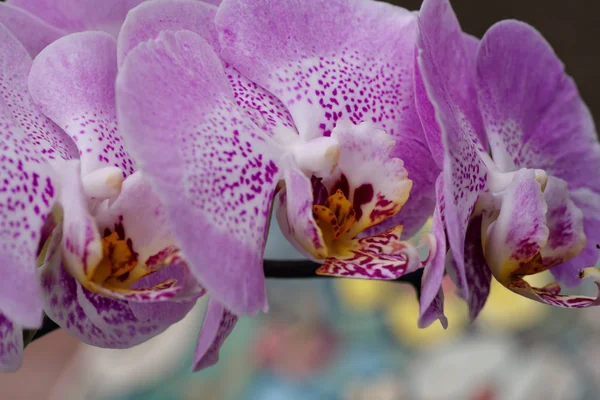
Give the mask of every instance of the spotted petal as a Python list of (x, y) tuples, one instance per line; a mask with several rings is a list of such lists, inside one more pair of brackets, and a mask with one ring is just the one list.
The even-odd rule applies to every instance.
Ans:
[[(435, 114), (435, 120), (440, 130), (445, 151), (443, 171), (444, 175), (445, 218), (449, 244), (454, 258), (464, 297), (468, 297), (468, 286), (466, 280), (464, 254), (464, 240), (468, 222), (480, 192), (484, 189), (487, 178), (487, 172), (482, 160), (483, 147), (478, 138), (483, 136), (476, 98), (469, 78), (472, 73), (463, 34), (456, 18), (448, 2), (444, 0), (425, 0), (419, 15), (419, 33), (417, 43), (417, 60), (424, 87)], [(464, 85), (456, 85), (457, 76)]]
[(116, 36), (123, 21), (128, 11), (145, 0), (104, 0), (100, 1), (96, 0), (8, 0), (10, 4), (28, 11), (54, 26), (69, 32), (89, 30), (104, 30)]
[(522, 275), (531, 274), (541, 271), (541, 265), (535, 260), (548, 241), (549, 230), (546, 224), (546, 213), (548, 208), (543, 196), (540, 183), (537, 181), (533, 170), (520, 170), (514, 176), (510, 185), (502, 195), (502, 202), (499, 215), (490, 222), (484, 219), (483, 245), (485, 257), (493, 274), (500, 283), (507, 285), (513, 275), (518, 272)]
[(401, 241), (402, 227), (398, 226), (375, 236), (359, 239), (355, 239), (345, 246), (345, 251), (336, 253), (336, 257), (327, 258), (322, 266), (317, 270), (317, 274), (322, 275), (352, 278), (388, 280), (394, 280), (421, 267), (421, 263), (418, 249), (409, 242)]
[(0, 272), (3, 277), (0, 281), (0, 310), (9, 320), (26, 327), (38, 327), (42, 320), (41, 302), (39, 296), (39, 286), (36, 275), (36, 258), (43, 228), (56, 196), (54, 183), (51, 176), (51, 169), (44, 163), (48, 154), (61, 154), (60, 140), (51, 141), (50, 133), (42, 128), (47, 127), (28, 99), (28, 92), (21, 89), (26, 88), (25, 79), (31, 60), (26, 51), (4, 27), (0, 25), (0, 142), (2, 142), (0, 202), (0, 217), (3, 228), (0, 234)]
[(142, 43), (129, 54), (120, 72), (117, 87), (120, 124), (136, 159), (151, 178), (161, 194), (173, 225), (174, 232), (193, 273), (212, 296), (237, 314), (253, 313), (266, 306), (262, 258), (272, 196), (278, 180), (278, 169), (272, 158), (272, 147), (260, 137), (262, 131), (246, 118), (245, 114), (237, 109), (231, 89), (226, 79), (220, 60), (206, 41), (194, 33), (185, 31), (176, 33), (162, 32), (156, 40)]
[(600, 194), (585, 188), (580, 188), (569, 192), (570, 198), (574, 204), (583, 214), (583, 224), (586, 241), (585, 246), (577, 256), (563, 263), (552, 268), (551, 271), (558, 281), (569, 286), (579, 285), (580, 281), (578, 275), (582, 268), (595, 265), (598, 259), (598, 246), (600, 243), (600, 211), (597, 206), (600, 202)]
[[(159, 0), (145, 3), (130, 12), (119, 35), (118, 44), (118, 53), (119, 65), (122, 65), (127, 54), (138, 44), (149, 39), (155, 39), (162, 30), (169, 30), (173, 31), (188, 30), (196, 33), (205, 39), (215, 51), (219, 52), (220, 46), (214, 24), (216, 8), (195, 0)], [(228, 80), (233, 90), (237, 105), (248, 113), (253, 122), (273, 136), (281, 136), (281, 140), (289, 140), (291, 136), (296, 136), (292, 119), (284, 105), (276, 97), (242, 75), (230, 65), (224, 65)]]
[(313, 215), (314, 196), (313, 187), (309, 178), (300, 170), (292, 157), (288, 156), (282, 162), (284, 174), (285, 185), (276, 197), (276, 215), (278, 224), (282, 233), (294, 247), (309, 258), (316, 260), (327, 258), (327, 248), (321, 231), (317, 224)]
[(482, 39), (477, 61), (477, 88), (486, 128), (495, 162), (505, 171), (521, 168), (543, 168), (548, 174), (565, 180), (570, 190), (585, 187), (600, 194), (600, 177), (595, 172), (600, 170), (600, 147), (592, 118), (588, 109), (581, 98), (574, 82), (564, 71), (564, 66), (541, 34), (527, 24), (516, 21), (502, 21), (491, 28)]
[(202, 325), (194, 357), (194, 363), (193, 370), (198, 371), (213, 365), (217, 363), (219, 358), (219, 350), (223, 343), (229, 335), (237, 322), (238, 317), (214, 300), (210, 298), (208, 306)]
[(0, 372), (12, 372), (18, 370), (22, 364), (23, 356), (23, 333), (21, 327), (11, 321), (4, 315), (0, 313)]
[(56, 41), (39, 54), (33, 64), (29, 79), (29, 85), (32, 96), (42, 111), (70, 135), (78, 146), (81, 160), (83, 177), (101, 167), (112, 166), (120, 168), (125, 175), (132, 173), (134, 167), (133, 162), (123, 147), (123, 142), (117, 129), (114, 90), (117, 71), (116, 52), (116, 43), (109, 34), (97, 32), (84, 32), (70, 35)]
[(444, 269), (447, 250), (447, 243), (443, 219), (442, 220), (443, 204), (443, 179), (441, 174), (436, 183), (436, 189), (438, 201), (433, 215), (431, 233), (435, 240), (433, 242), (435, 248), (430, 250), (430, 258), (424, 262), (425, 263), (421, 284), (421, 288), (419, 302), (420, 306), (419, 327), (423, 328), (428, 326), (434, 321), (439, 318), (443, 325), (447, 324), (443, 312), (443, 295), (441, 287), (444, 274)]
[(0, 3), (0, 24), (3, 24), (19, 41), (27, 50), (32, 57), (35, 57), (41, 50), (54, 41), (66, 34), (66, 32), (53, 26), (42, 20), (38, 17), (20, 8), (14, 6), (10, 4)]
[[(193, 306), (196, 301), (143, 304), (111, 299), (87, 290), (65, 270), (60, 261), (59, 246), (50, 246), (56, 251), (48, 253), (46, 260), (40, 271), (45, 312), (51, 319), (78, 339), (90, 345), (109, 348), (127, 348), (141, 343), (160, 333), (185, 316)], [(154, 279), (164, 279), (163, 275), (141, 283), (151, 286), (157, 283)], [(60, 229), (53, 239), (56, 243), (60, 238)]]
[(77, 156), (77, 151), (71, 139), (49, 119), (42, 115), (30, 96), (28, 86), (28, 78), (32, 65), (31, 58), (25, 49), (6, 28), (0, 25), (1, 56), (0, 61), (0, 93), (13, 118), (36, 147), (38, 153), (45, 159), (70, 159)]

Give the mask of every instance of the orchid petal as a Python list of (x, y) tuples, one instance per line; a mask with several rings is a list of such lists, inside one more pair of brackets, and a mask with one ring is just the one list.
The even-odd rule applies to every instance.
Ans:
[[(443, 146), (440, 128), (435, 117), (435, 110), (429, 99), (416, 57), (415, 74), (415, 96), (416, 108), (419, 115), (431, 154), (437, 165), (441, 170), (443, 167), (445, 150)], [(464, 61), (466, 65), (457, 68), (463, 72), (462, 79), (466, 81), (465, 85), (470, 85), (468, 91), (472, 91), (474, 76), (469, 70), (475, 70), (477, 49), (479, 45), (479, 39), (467, 34), (463, 34), (464, 45), (463, 46), (465, 56)], [(482, 129), (478, 132), (480, 140), (484, 144), (488, 142), (483, 129)], [(462, 84), (459, 82), (454, 83), (458, 86)]]
[(85, 32), (70, 35), (60, 39), (43, 50), (34, 61), (29, 78), (29, 87), (33, 98), (44, 114), (48, 116), (71, 136), (78, 147), (82, 164), (82, 176), (103, 167), (112, 166), (120, 168), (125, 175), (133, 172), (133, 162), (123, 147), (123, 142), (117, 130), (114, 87), (117, 73), (116, 54), (116, 45), (114, 40), (109, 34), (98, 32)]
[(195, 353), (194, 359), (193, 370), (198, 371), (213, 365), (217, 363), (219, 358), (219, 350), (223, 343), (229, 335), (237, 322), (238, 317), (211, 298), (209, 301), (207, 310), (204, 318)]
[[(419, 18), (419, 26), (417, 62), (426, 92), (435, 112), (435, 118), (440, 130), (445, 151), (444, 164), (445, 219), (448, 239), (458, 273), (458, 279), (463, 290), (462, 296), (467, 298), (469, 289), (466, 280), (464, 252), (464, 240), (468, 222), (480, 192), (485, 188), (487, 177), (487, 170), (481, 158), (484, 151), (480, 141), (482, 126), (471, 76), (471, 64), (466, 54), (464, 35), (448, 2), (443, 0), (425, 0), (422, 6)], [(464, 84), (456, 85), (457, 79)]]
[(469, 309), (469, 314), (472, 321), (474, 321), (485, 304), (490, 291), (492, 274), (484, 255), (482, 245), (482, 217), (476, 217), (471, 220), (466, 232), (465, 243), (465, 263), (466, 281), (469, 288), (469, 295), (466, 299)]
[(526, 270), (527, 274), (541, 272), (541, 266), (536, 263), (529, 265), (545, 246), (549, 236), (549, 230), (546, 224), (546, 214), (548, 208), (543, 195), (540, 183), (537, 181), (533, 170), (520, 170), (514, 175), (511, 183), (502, 196), (502, 203), (499, 215), (490, 222), (486, 222), (485, 217), (482, 235), (484, 254), (492, 272), (498, 281), (504, 285), (508, 284), (513, 274), (523, 268), (533, 268)]
[(524, 23), (516, 21), (502, 21), (490, 28), (481, 41), (477, 62), (477, 86), (480, 103), (495, 163), (504, 171), (526, 168), (541, 168), (549, 175), (563, 179), (568, 183), (569, 189), (586, 188), (600, 194), (600, 176), (596, 173), (600, 168), (600, 147), (591, 114), (580, 97), (574, 81), (566, 75), (563, 65), (545, 39), (533, 28)]
[(317, 274), (322, 275), (352, 278), (390, 280), (394, 280), (421, 267), (418, 249), (409, 242), (401, 241), (402, 227), (400, 226), (374, 236), (353, 240), (345, 246), (345, 251), (339, 252), (333, 257), (327, 258), (322, 266), (317, 270)]
[(585, 308), (600, 305), (600, 270), (594, 267), (590, 267), (583, 271), (580, 278), (590, 278), (594, 280), (599, 290), (599, 295), (595, 298), (586, 296), (574, 295), (567, 295), (561, 294), (561, 287), (556, 283), (549, 284), (542, 288), (532, 287), (529, 283), (522, 279), (517, 280), (512, 282), (508, 287), (512, 291), (526, 297), (544, 304), (565, 308)]
[(94, 0), (8, 0), (10, 4), (28, 11), (44, 20), (50, 24), (66, 31), (72, 32), (88, 30), (104, 30), (116, 36), (121, 25), (128, 11), (144, 1), (145, 0), (104, 0), (100, 1)]
[[(127, 348), (141, 343), (162, 332), (172, 324), (183, 318), (193, 306), (195, 301), (147, 304), (129, 303), (125, 301), (111, 299), (91, 292), (81, 286), (65, 269), (61, 264), (61, 258), (58, 246), (50, 246), (54, 251), (49, 252), (45, 262), (40, 271), (45, 312), (51, 319), (78, 339), (90, 345), (109, 348)], [(60, 240), (60, 231), (52, 240), (56, 243)], [(149, 280), (145, 284), (154, 285), (155, 281)]]
[(411, 65), (415, 32), (415, 16), (407, 10), (382, 3), (341, 0), (309, 0), (297, 3), (239, 0), (221, 2), (216, 20), (221, 41), (222, 57), (245, 76), (276, 95), (289, 108), (301, 136), (306, 139), (329, 135), (340, 118), (350, 119), (355, 124), (372, 120), (391, 135), (419, 136), (420, 124), (414, 113), (403, 111), (413, 109), (412, 68), (405, 69), (401, 66)]
[[(555, 177), (549, 176), (543, 192), (544, 198), (547, 204), (546, 223), (549, 229), (549, 236), (546, 245), (541, 251), (542, 259), (545, 265), (559, 265), (577, 256), (586, 245), (586, 236), (584, 232), (584, 215), (570, 198), (566, 181)], [(595, 264), (571, 264), (571, 270), (568, 274), (565, 266), (556, 271), (553, 267), (551, 271), (559, 281), (564, 281), (568, 284), (574, 285), (578, 279), (581, 269)], [(587, 246), (595, 248), (595, 243), (591, 243)]]
[(244, 114), (236, 108), (232, 91), (227, 81), (220, 60), (206, 41), (191, 31), (162, 32), (157, 39), (140, 44), (128, 56), (120, 72), (117, 84), (120, 124), (142, 169), (149, 175), (161, 194), (173, 225), (173, 229), (193, 273), (199, 281), (217, 300), (237, 314), (248, 314), (266, 308), (266, 300), (262, 261), (271, 200), (278, 180), (278, 169), (270, 155), (274, 150), (262, 137), (262, 130), (249, 122)]
[(219, 44), (216, 29), (214, 25), (214, 19), (216, 12), (216, 8), (202, 1), (192, 0), (156, 0), (143, 3), (129, 12), (119, 34), (117, 47), (118, 59), (118, 65), (122, 66), (128, 53), (140, 43), (156, 38), (161, 31), (166, 30), (174, 31), (187, 30), (197, 33), (202, 37), (218, 52)]
[(600, 203), (600, 194), (585, 188), (581, 188), (570, 191), (570, 197), (574, 204), (583, 214), (583, 223), (586, 240), (585, 246), (577, 256), (567, 261), (552, 268), (551, 272), (558, 281), (569, 286), (574, 286), (580, 284), (579, 274), (582, 268), (590, 266), (596, 265), (598, 258), (598, 246), (600, 243), (600, 210), (597, 208)]
[(436, 189), (438, 201), (433, 214), (431, 233), (435, 240), (435, 249), (430, 249), (430, 257), (425, 263), (421, 284), (419, 327), (423, 328), (428, 326), (438, 318), (443, 322), (443, 296), (441, 287), (444, 274), (444, 269), (447, 250), (447, 244), (442, 214), (443, 207), (443, 177), (440, 175), (436, 183)]
[(278, 194), (276, 200), (276, 215), (278, 224), (282, 233), (295, 248), (308, 257), (317, 260), (327, 258), (327, 248), (322, 233), (315, 220), (313, 213), (314, 196), (311, 181), (299, 168), (292, 157), (287, 157), (283, 162), (285, 186)]
[[(161, 31), (166, 30), (175, 31), (188, 30), (198, 34), (206, 40), (216, 52), (220, 51), (220, 46), (214, 24), (216, 8), (195, 0), (159, 0), (145, 3), (130, 12), (119, 35), (118, 46), (118, 55), (119, 65), (122, 65), (128, 53), (141, 42), (156, 38)], [(249, 80), (229, 65), (224, 65), (226, 74), (235, 96), (237, 105), (248, 113), (254, 123), (273, 136), (280, 135), (284, 141), (290, 140), (290, 132), (295, 136), (293, 121), (288, 111), (279, 99)]]
[(13, 372), (19, 369), (22, 363), (24, 346), (22, 329), (16, 324), (11, 321), (4, 315), (0, 312), (0, 372)]
[(27, 50), (31, 57), (35, 57), (41, 50), (54, 41), (67, 33), (55, 27), (50, 25), (36, 16), (24, 10), (10, 4), (0, 3), (0, 24), (4, 25), (18, 40)]
[(88, 205), (88, 200), (83, 188), (80, 172), (80, 165), (78, 160), (72, 160), (55, 164), (54, 168), (60, 180), (59, 193), (59, 201), (64, 209), (62, 227), (63, 232), (61, 244), (63, 259), (70, 274), (81, 282), (91, 281), (97, 267), (103, 257), (103, 246), (101, 238), (96, 222), (89, 212)]
[(15, 122), (19, 124), (21, 128), (35, 147), (37, 152), (45, 159), (69, 159), (77, 157), (77, 150), (72, 140), (50, 120), (40, 113), (30, 96), (27, 82), (32, 64), (31, 58), (25, 49), (11, 33), (0, 24), (0, 95), (7, 106)]
[[(51, 175), (51, 169), (43, 162), (48, 154), (61, 154), (60, 140), (51, 141), (50, 133), (41, 129), (46, 126), (41, 118), (29, 126), (29, 121), (35, 121), (38, 116), (28, 100), (28, 93), (20, 91), (24, 84), (30, 58), (26, 51), (4, 27), (0, 26), (0, 135), (3, 151), (0, 164), (2, 186), (0, 204), (0, 216), (3, 228), (0, 234), (0, 264), (2, 279), (0, 279), (0, 311), (9, 319), (22, 327), (37, 328), (41, 324), (42, 318), (41, 301), (39, 295), (39, 285), (36, 274), (36, 260), (44, 226), (56, 197), (54, 182)], [(20, 117), (20, 113), (32, 111), (28, 117)]]

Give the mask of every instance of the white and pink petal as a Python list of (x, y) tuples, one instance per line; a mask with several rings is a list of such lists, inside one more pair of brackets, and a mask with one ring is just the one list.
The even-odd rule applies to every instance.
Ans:
[(422, 140), (420, 123), (414, 109), (414, 99), (412, 83), (413, 53), (416, 25), (415, 15), (407, 10), (380, 2), (359, 2), (347, 0), (309, 0), (298, 3), (238, 0), (222, 1), (217, 14), (216, 21), (222, 48), (222, 57), (242, 74), (278, 97), (290, 111), (301, 137), (307, 139), (330, 135), (338, 120), (345, 119), (357, 124), (366, 121), (377, 123), (380, 128), (395, 136), (404, 136), (413, 140)]
[(103, 32), (85, 32), (70, 35), (60, 39), (49, 46), (36, 57), (29, 76), (29, 88), (33, 98), (43, 113), (49, 117), (69, 135), (77, 145), (82, 165), (82, 176), (108, 166), (120, 168), (125, 176), (133, 173), (134, 163), (125, 148), (116, 122), (115, 86), (117, 72), (116, 45), (114, 38)]
[(214, 298), (238, 314), (254, 313), (267, 307), (262, 267), (262, 259), (272, 197), (279, 178), (279, 170), (274, 161), (274, 149), (264, 133), (238, 109), (220, 60), (206, 40), (188, 30), (175, 33), (163, 31), (157, 39), (143, 43), (130, 52), (119, 74), (117, 89), (120, 125), (136, 159), (160, 193), (173, 226), (173, 230), (192, 272)]
[[(420, 116), (431, 121), (435, 117), (435, 126), (439, 127), (445, 152), (443, 165), (446, 229), (460, 284), (463, 289), (463, 297), (468, 297), (469, 288), (466, 281), (464, 251), (465, 237), (468, 223), (480, 193), (486, 187), (487, 169), (481, 158), (485, 156), (480, 138), (483, 137), (481, 119), (474, 90), (474, 79), (464, 37), (457, 20), (448, 2), (444, 0), (426, 0), (423, 4), (419, 17), (419, 33), (417, 43), (417, 63), (423, 82), (424, 93), (432, 106), (421, 109), (421, 111), (435, 112), (435, 116)], [(457, 76), (463, 84), (455, 85)]]

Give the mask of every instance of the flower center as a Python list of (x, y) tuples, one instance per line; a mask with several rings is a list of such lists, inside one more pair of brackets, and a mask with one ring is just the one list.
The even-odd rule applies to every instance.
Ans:
[(110, 281), (115, 281), (123, 282), (128, 280), (130, 273), (138, 265), (137, 256), (132, 250), (126, 240), (120, 239), (117, 232), (113, 232), (102, 239), (104, 257), (97, 267), (93, 279), (94, 282), (102, 285)]
[(356, 221), (356, 213), (352, 203), (346, 197), (340, 188), (334, 194), (328, 197), (324, 205), (313, 205), (313, 216), (317, 224), (321, 230), (326, 244), (330, 245), (333, 241), (337, 240), (350, 230), (350, 229)]

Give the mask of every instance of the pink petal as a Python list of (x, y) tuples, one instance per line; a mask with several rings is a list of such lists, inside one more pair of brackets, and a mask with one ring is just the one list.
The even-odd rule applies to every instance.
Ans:
[(117, 72), (116, 53), (116, 43), (110, 35), (98, 32), (84, 32), (70, 35), (56, 41), (39, 54), (34, 61), (29, 78), (29, 86), (33, 98), (42, 111), (70, 135), (78, 146), (82, 167), (82, 176), (102, 167), (113, 166), (120, 168), (124, 174), (131, 174), (134, 169), (133, 161), (123, 146), (123, 142), (117, 128), (115, 102), (115, 84)]
[(18, 40), (27, 50), (33, 58), (45, 47), (67, 33), (55, 27), (50, 25), (36, 16), (20, 8), (14, 6), (10, 4), (0, 3), (0, 24), (4, 25)]
[(11, 321), (4, 315), (0, 313), (0, 372), (13, 372), (19, 369), (23, 360), (23, 333), (21, 327), (20, 327)]
[(425, 91), (432, 107), (424, 110), (435, 111), (435, 115), (426, 117), (429, 122), (435, 117), (435, 123), (440, 130), (445, 151), (443, 172), (444, 176), (445, 218), (449, 244), (458, 272), (458, 278), (463, 291), (463, 297), (467, 298), (469, 289), (466, 280), (464, 250), (464, 240), (469, 219), (480, 192), (484, 189), (487, 178), (487, 170), (481, 159), (484, 150), (479, 138), (483, 136), (481, 120), (479, 114), (474, 84), (474, 75), (469, 57), (470, 47), (465, 45), (464, 35), (447, 0), (425, 0), (419, 15), (419, 32), (417, 44), (417, 60)]
[(71, 32), (90, 30), (104, 30), (116, 36), (123, 21), (128, 11), (144, 1), (145, 0), (8, 0), (10, 4), (28, 11), (44, 20), (50, 24), (66, 31)]
[(262, 130), (250, 122), (242, 111), (238, 110), (220, 61), (208, 43), (192, 32), (162, 32), (157, 39), (141, 44), (129, 54), (120, 72), (117, 84), (120, 124), (141, 168), (148, 173), (163, 199), (173, 225), (173, 229), (193, 273), (213, 297), (238, 314), (254, 313), (266, 307), (262, 258), (272, 196), (278, 180), (278, 168), (272, 160), (272, 146), (263, 140)]
[(143, 3), (129, 12), (118, 36), (118, 63), (121, 67), (128, 53), (140, 43), (148, 40), (157, 38), (160, 32), (164, 30), (176, 31), (187, 30), (197, 33), (202, 37), (218, 52), (219, 44), (216, 29), (214, 25), (214, 19), (216, 12), (216, 8), (202, 1), (194, 0), (156, 0)]
[(213, 365), (217, 363), (219, 358), (219, 350), (223, 343), (229, 335), (237, 322), (238, 317), (214, 300), (210, 299), (203, 323), (195, 353), (193, 370), (198, 371)]

